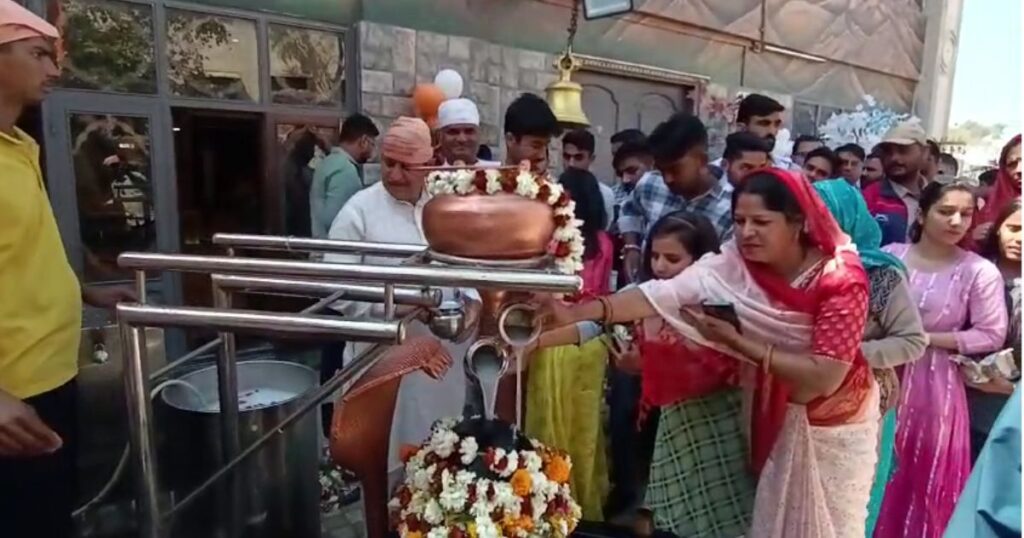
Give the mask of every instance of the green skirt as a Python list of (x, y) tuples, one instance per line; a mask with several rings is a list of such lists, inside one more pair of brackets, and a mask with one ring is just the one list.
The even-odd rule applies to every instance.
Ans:
[(740, 426), (741, 400), (739, 390), (725, 390), (698, 399), (688, 400), (662, 409), (646, 496), (646, 505), (653, 513), (657, 528), (690, 538), (736, 538), (748, 532), (752, 514), (756, 485), (748, 467), (748, 448)]

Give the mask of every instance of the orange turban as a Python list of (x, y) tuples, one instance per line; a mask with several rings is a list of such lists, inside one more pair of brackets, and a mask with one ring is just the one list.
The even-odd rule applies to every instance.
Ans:
[(39, 37), (58, 39), (59, 35), (57, 28), (52, 25), (12, 0), (0, 0), (0, 45), (21, 40)]
[(430, 129), (423, 120), (409, 117), (400, 117), (394, 121), (381, 140), (381, 154), (385, 157), (410, 165), (422, 165), (428, 162), (433, 156), (433, 150)]

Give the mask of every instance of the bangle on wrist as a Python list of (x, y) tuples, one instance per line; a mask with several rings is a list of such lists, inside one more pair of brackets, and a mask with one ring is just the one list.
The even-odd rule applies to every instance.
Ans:
[(634, 251), (639, 252), (641, 251), (641, 247), (639, 245), (635, 244), (626, 244), (622, 246), (622, 248), (623, 252), (630, 251)]
[(606, 297), (602, 296), (597, 298), (602, 306), (602, 323), (606, 328), (611, 326), (611, 324), (613, 317), (613, 309), (610, 300)]

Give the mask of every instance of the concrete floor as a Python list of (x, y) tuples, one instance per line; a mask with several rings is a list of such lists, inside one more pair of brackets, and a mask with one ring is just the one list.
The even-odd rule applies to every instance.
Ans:
[(363, 506), (361, 500), (344, 507), (339, 510), (331, 513), (322, 515), (323, 538), (365, 538), (365, 530), (363, 518)]

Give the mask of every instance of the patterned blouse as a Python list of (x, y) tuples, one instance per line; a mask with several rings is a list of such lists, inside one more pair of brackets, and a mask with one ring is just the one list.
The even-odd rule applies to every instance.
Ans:
[[(807, 404), (808, 419), (811, 424), (817, 426), (828, 426), (848, 423), (860, 414), (865, 399), (871, 391), (873, 381), (870, 369), (861, 351), (861, 344), (867, 317), (869, 298), (867, 289), (856, 289), (852, 293), (827, 297), (819, 306), (814, 316), (811, 351), (814, 355), (849, 364), (850, 368), (839, 388), (832, 394), (817, 398)], [(799, 287), (807, 289), (817, 284), (825, 264), (825, 260), (810, 270), (794, 284)]]

